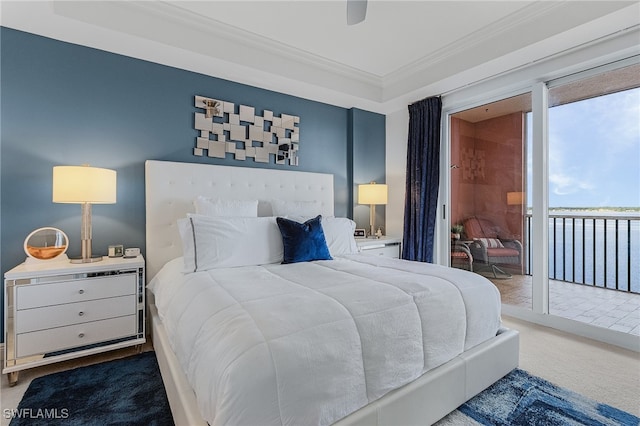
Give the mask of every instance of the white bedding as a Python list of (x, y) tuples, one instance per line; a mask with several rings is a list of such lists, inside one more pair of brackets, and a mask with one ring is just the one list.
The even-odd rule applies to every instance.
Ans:
[(468, 349), (495, 336), (500, 326), (500, 300), (497, 288), (483, 277), (461, 270), (394, 259), (354, 255), (329, 261), (215, 269), (183, 275), (181, 258), (168, 262), (149, 285), (172, 346), (196, 395), (202, 417), (212, 425), (323, 425), (332, 423), (453, 358)]

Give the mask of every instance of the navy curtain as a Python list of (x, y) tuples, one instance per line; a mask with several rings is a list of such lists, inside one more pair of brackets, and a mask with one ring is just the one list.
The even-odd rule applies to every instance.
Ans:
[(434, 240), (439, 186), (440, 142), (442, 101), (440, 97), (434, 97), (419, 101), (409, 106), (409, 127), (407, 157), (407, 171), (404, 220), (403, 245), (403, 259), (425, 262), (433, 262)]

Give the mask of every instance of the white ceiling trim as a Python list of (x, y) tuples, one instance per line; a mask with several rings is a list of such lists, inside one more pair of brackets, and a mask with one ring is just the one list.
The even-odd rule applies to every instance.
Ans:
[[(15, 2), (0, 1), (0, 24), (6, 27), (70, 43), (106, 51), (206, 75), (281, 93), (347, 108), (355, 107), (374, 112), (384, 113), (384, 107), (380, 100), (379, 88), (358, 87), (358, 83), (348, 79), (340, 79), (325, 72), (324, 79), (332, 84), (321, 85), (290, 78), (280, 73), (273, 73), (195, 52), (140, 37), (135, 37), (116, 30), (108, 29), (65, 17), (53, 12), (52, 2), (33, 2), (29, 1)], [(358, 91), (365, 93), (352, 94)]]
[[(482, 103), (486, 103), (490, 92), (482, 87), (491, 86), (498, 96), (525, 88), (538, 81), (545, 81), (629, 57), (640, 55), (640, 25), (633, 25), (613, 34), (595, 23), (581, 26), (560, 39), (556, 38), (543, 41), (442, 79), (414, 90), (406, 91), (384, 103), (386, 113), (395, 112), (420, 99), (431, 96), (455, 94), (454, 99), (467, 105), (471, 102), (470, 98), (459, 101), (458, 92), (477, 87)], [(629, 17), (628, 11), (620, 11), (621, 15)], [(615, 20), (610, 16), (602, 19)], [(599, 36), (594, 41), (593, 36)]]
[(374, 74), (359, 70), (301, 49), (261, 36), (255, 33), (238, 28), (220, 21), (202, 16), (190, 11), (165, 2), (125, 2), (121, 3), (108, 3), (114, 7), (114, 12), (118, 12), (116, 6), (129, 8), (129, 10), (136, 8), (142, 11), (142, 16), (154, 15), (165, 21), (173, 21), (179, 25), (187, 27), (196, 26), (202, 33), (206, 34), (207, 40), (223, 40), (234, 43), (243, 48), (255, 50), (257, 45), (267, 55), (272, 55), (285, 58), (289, 60), (302, 62), (346, 77), (360, 80), (367, 84), (378, 85), (382, 84), (382, 79)]
[[(86, 2), (82, 3), (54, 2), (53, 10), (57, 15), (122, 33), (138, 38), (157, 41), (173, 47), (263, 71), (274, 75), (287, 77), (291, 79), (299, 79), (299, 75), (304, 75), (307, 82), (329, 89), (339, 88), (346, 93), (377, 102), (382, 102), (382, 81), (379, 77), (277, 42), (247, 31), (199, 15), (164, 2)], [(167, 32), (167, 28), (175, 30)]]
[[(425, 72), (436, 65), (495, 38), (546, 15), (561, 7), (563, 3), (551, 2), (542, 2), (529, 5), (495, 22), (495, 24), (477, 31), (451, 43), (435, 52), (384, 76), (378, 76), (337, 62), (326, 58), (201, 15), (169, 3), (157, 1), (150, 2), (88, 2), (79, 4), (63, 2), (54, 3), (54, 11), (59, 15), (123, 32), (139, 37), (148, 38), (147, 31), (153, 28), (175, 27), (183, 30), (181, 40), (188, 39), (187, 43), (178, 44), (164, 31), (156, 36), (163, 38), (164, 43), (199, 53), (213, 55), (201, 44), (205, 41), (210, 45), (219, 45), (218, 40), (224, 40), (225, 60), (295, 78), (290, 66), (298, 68), (301, 64), (308, 67), (306, 78), (313, 80), (313, 74), (322, 71), (339, 76), (350, 81), (345, 89), (357, 96), (362, 96), (374, 101), (383, 102), (382, 92), (387, 87)], [(145, 22), (144, 26), (138, 24), (128, 27), (123, 26), (122, 16), (127, 16), (129, 21)], [(322, 86), (326, 80), (326, 75), (314, 82)], [(100, 8), (101, 13), (96, 13), (96, 8)]]
[[(154, 62), (283, 93), (348, 108), (355, 107), (381, 113), (393, 112), (422, 97), (443, 94), (553, 56), (572, 48), (638, 25), (640, 2), (526, 47), (484, 61), (473, 66), (465, 66), (453, 56), (463, 56), (466, 49), (497, 37), (506, 36), (524, 22), (534, 22), (536, 16), (546, 14), (558, 4), (543, 2), (512, 14), (494, 29), (481, 30), (395, 72), (381, 78), (312, 54), (209, 19), (169, 4), (151, 2), (155, 7), (149, 7), (145, 2), (137, 3), (87, 2), (87, 8), (66, 8), (66, 2), (4, 2), (0, 3), (2, 25), (44, 36)], [(165, 31), (160, 39), (154, 39), (144, 31), (151, 26)], [(211, 39), (224, 41), (215, 45), (217, 51), (212, 52)]]
[(384, 76), (383, 85), (385, 87), (395, 84), (400, 81), (407, 79), (434, 66), (434, 64), (443, 62), (462, 53), (502, 35), (506, 34), (515, 29), (528, 22), (534, 21), (540, 17), (545, 15), (560, 7), (559, 3), (543, 2), (529, 5), (495, 22), (492, 26), (483, 28), (453, 42), (444, 47), (397, 70)]

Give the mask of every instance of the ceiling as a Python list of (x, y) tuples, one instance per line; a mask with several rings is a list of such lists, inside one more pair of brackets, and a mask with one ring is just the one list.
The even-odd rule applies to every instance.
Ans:
[(351, 106), (382, 112), (399, 107), (425, 96), (444, 93), (503, 72), (508, 71), (640, 24), (640, 1), (399, 1), (369, 0), (366, 21), (349, 27), (346, 23), (346, 1), (235, 1), (56, 1), (0, 2), (1, 21), (4, 26), (278, 91), (347, 107)]

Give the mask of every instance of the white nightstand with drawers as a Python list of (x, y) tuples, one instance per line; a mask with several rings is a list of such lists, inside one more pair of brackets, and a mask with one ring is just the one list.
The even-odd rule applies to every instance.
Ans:
[(401, 258), (401, 238), (383, 236), (379, 238), (368, 238), (356, 239), (356, 243), (360, 251), (360, 254), (374, 256), (384, 256), (394, 258)]
[(140, 256), (134, 258), (105, 258), (98, 263), (74, 264), (65, 261), (51, 261), (20, 265), (5, 273), (4, 318), (5, 352), (3, 374), (8, 374), (10, 384), (16, 384), (20, 370), (129, 346), (145, 344), (145, 310), (144, 289), (145, 277), (144, 258)]

